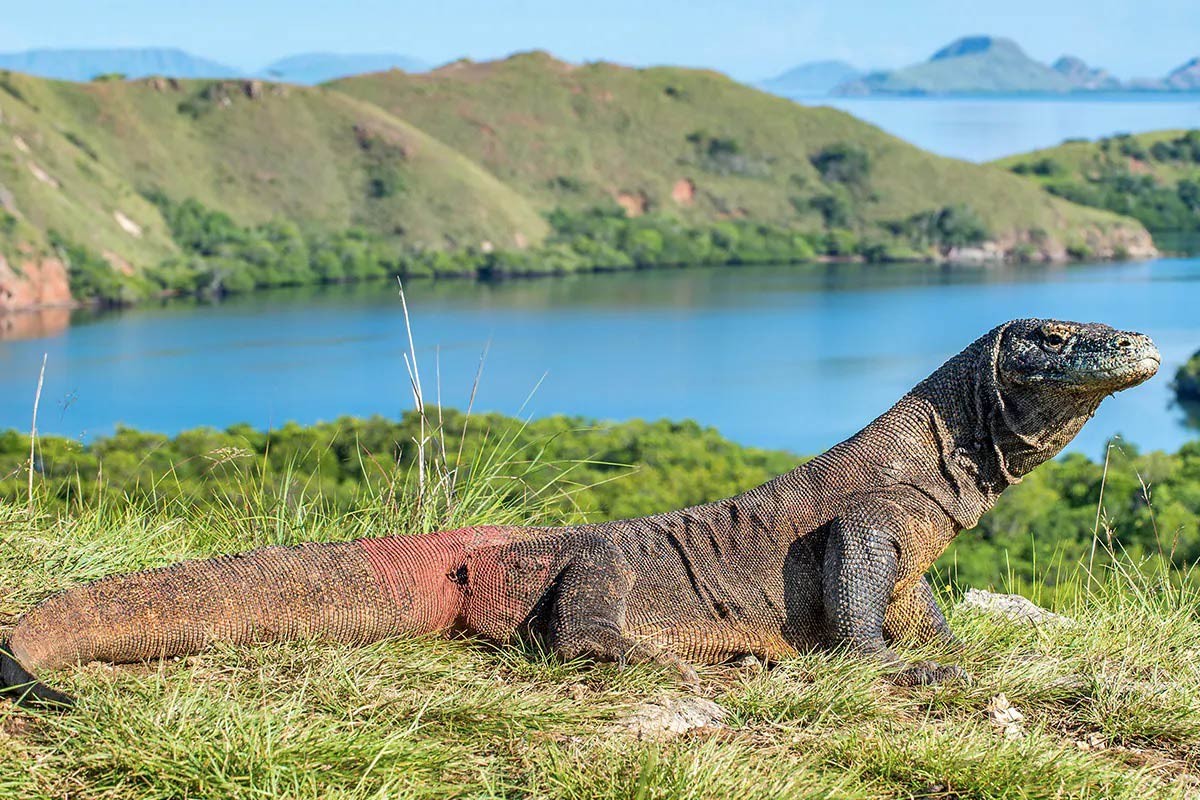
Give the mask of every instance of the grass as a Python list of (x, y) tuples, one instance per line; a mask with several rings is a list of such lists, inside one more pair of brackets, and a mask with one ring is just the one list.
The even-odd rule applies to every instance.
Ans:
[[(965, 644), (960, 654), (910, 649), (909, 657), (962, 662), (974, 675), (971, 685), (906, 689), (887, 683), (877, 666), (836, 652), (807, 653), (769, 668), (701, 667), (702, 692), (728, 710), (727, 723), (664, 741), (635, 739), (616, 723), (646, 701), (680, 694), (674, 675), (663, 668), (561, 663), (533, 643), (510, 647), (426, 637), (392, 640), (358, 648), (306, 642), (218, 649), (196, 656), (122, 667), (93, 664), (47, 676), (73, 694), (78, 704), (65, 714), (0, 706), (0, 798), (227, 798), (811, 798), (1128, 798), (1196, 796), (1200, 782), (1200, 582), (1157, 577), (1109, 550), (1109, 567), (1073, 571), (1074, 591), (1056, 591), (1057, 609), (1075, 624), (1030, 627), (951, 607), (948, 618)], [(56, 591), (104, 575), (270, 545), (433, 530), (472, 524), (547, 523), (563, 516), (563, 496), (578, 492), (573, 462), (561, 465), (556, 480), (539, 479), (545, 445), (521, 440), (522, 428), (489, 432), (492, 444), (467, 457), (447, 439), (441, 409), (426, 403), (417, 362), (405, 357), (421, 426), (413, 437), (419, 460), (402, 481), (375, 485), (352, 511), (339, 511), (303, 482), (284, 481), (278, 492), (251, 477), (225, 501), (199, 506), (177, 496), (148, 504), (111, 489), (65, 511), (36, 483), (24, 504), (0, 500), (0, 635), (25, 610)], [(1001, 694), (1024, 715), (1017, 725), (997, 726), (987, 712)], [(514, 480), (528, 488), (514, 496)]]
[[(1118, 560), (1089, 582), (1080, 568), (1075, 593), (1058, 592), (1059, 610), (1077, 625), (1030, 628), (955, 609), (949, 619), (966, 644), (961, 656), (919, 651), (910, 655), (961, 661), (975, 676), (971, 686), (919, 690), (893, 687), (869, 664), (832, 653), (806, 654), (769, 669), (702, 668), (703, 692), (730, 711), (727, 727), (701, 729), (668, 742), (642, 741), (611, 729), (614, 722), (648, 699), (679, 694), (671, 674), (657, 668), (560, 663), (532, 646), (499, 648), (466, 640), (400, 639), (358, 649), (304, 642), (216, 651), (179, 660), (126, 667), (91, 665), (54, 676), (80, 703), (61, 716), (0, 706), (0, 796), (138, 798), (217, 797), (794, 797), (1184, 797), (1200, 788), (1200, 593), (1194, 582), (1159, 583)], [(181, 501), (148, 508), (112, 491), (69, 513), (49, 512), (38, 487), (31, 507), (0, 504), (0, 621), (8, 626), (22, 610), (55, 591), (102, 575), (271, 544), (335, 540), (490, 521), (546, 520), (555, 486), (532, 486), (525, 503), (497, 505), (491, 479), (528, 470), (538, 451), (511, 448), (505, 435), (446, 491), (455, 454), (441, 446), (431, 411), (424, 501), (416, 491), (380, 491), (353, 512), (336, 512), (301, 487), (279, 497), (248, 486), (237, 501), (202, 510)], [(1014, 738), (990, 721), (985, 708), (1001, 693), (1025, 716)]]

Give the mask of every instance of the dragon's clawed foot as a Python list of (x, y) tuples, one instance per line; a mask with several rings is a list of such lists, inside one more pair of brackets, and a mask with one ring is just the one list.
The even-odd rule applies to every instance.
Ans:
[(907, 665), (890, 677), (892, 683), (902, 686), (968, 685), (972, 682), (970, 675), (961, 667), (954, 665), (941, 665), (931, 661), (923, 661)]

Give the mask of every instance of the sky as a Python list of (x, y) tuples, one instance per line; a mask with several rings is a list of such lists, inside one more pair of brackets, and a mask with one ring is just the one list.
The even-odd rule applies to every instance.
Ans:
[(891, 68), (922, 60), (959, 35), (982, 33), (1012, 37), (1034, 57), (1048, 62), (1067, 52), (1123, 77), (1160, 76), (1200, 53), (1200, 18), (1193, 0), (835, 0), (824, 2), (785, 2), (781, 0), (430, 0), (415, 2), (300, 0), (119, 0), (110, 3), (93, 0), (0, 0), (0, 52), (35, 48), (173, 46), (249, 71), (280, 57), (306, 51), (403, 53), (435, 65), (464, 56), (483, 61), (521, 50), (545, 49), (569, 61), (609, 60), (631, 65), (671, 64), (715, 68), (745, 81), (770, 77), (799, 63), (826, 58), (844, 59), (862, 68)]

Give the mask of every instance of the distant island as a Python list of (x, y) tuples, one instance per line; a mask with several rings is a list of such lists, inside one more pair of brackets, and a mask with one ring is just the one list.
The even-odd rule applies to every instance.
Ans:
[(397, 53), (303, 53), (282, 58), (256, 70), (246, 71), (174, 48), (149, 48), (38, 49), (11, 53), (0, 53), (0, 68), (46, 78), (82, 82), (108, 77), (137, 79), (154, 76), (177, 78), (230, 78), (257, 77), (300, 84), (313, 85), (352, 75), (396, 69), (412, 72), (426, 71), (429, 65), (413, 57)]
[[(842, 60), (821, 60), (804, 63), (754, 85), (768, 92), (793, 99), (828, 96), (998, 94), (1028, 93), (1061, 94), (1084, 92), (1200, 92), (1200, 56), (1191, 59), (1160, 78), (1134, 78), (1124, 82), (1102, 67), (1090, 65), (1076, 56), (1063, 55), (1050, 65), (1031, 58), (1011, 39), (982, 35), (961, 37), (935, 52), (928, 61), (894, 70), (866, 70)], [(256, 69), (239, 69), (173, 47), (70, 49), (44, 48), (0, 54), (0, 68), (46, 78), (83, 82), (104, 78), (137, 79), (156, 76), (179, 78), (257, 78), (313, 86), (351, 76), (397, 69), (409, 73), (426, 72), (431, 65), (404, 53), (303, 53), (286, 56)]]
[(174, 48), (112, 48), (66, 49), (42, 48), (20, 52), (0, 53), (0, 69), (15, 71), (46, 78), (82, 82), (105, 76), (118, 76), (133, 79), (156, 75), (170, 76), (177, 78), (215, 78), (240, 77), (243, 73), (238, 69)]
[(854, 82), (865, 76), (866, 72), (844, 61), (834, 60), (825, 60), (802, 64), (775, 77), (761, 82), (758, 86), (767, 91), (786, 97), (806, 97), (828, 95), (840, 86)]
[[(822, 96), (867, 96), (876, 95), (909, 96), (971, 94), (1064, 94), (1086, 92), (1200, 92), (1200, 57), (1191, 59), (1161, 78), (1138, 78), (1122, 81), (1103, 68), (1091, 65), (1073, 55), (1064, 55), (1049, 65), (1031, 58), (1013, 39), (983, 35), (974, 35), (960, 38), (938, 50), (927, 61), (894, 70), (856, 74), (852, 66), (839, 62), (816, 62), (804, 64), (759, 84), (760, 88), (791, 98)], [(829, 65), (839, 65), (845, 78), (837, 82), (828, 79), (839, 74)]]

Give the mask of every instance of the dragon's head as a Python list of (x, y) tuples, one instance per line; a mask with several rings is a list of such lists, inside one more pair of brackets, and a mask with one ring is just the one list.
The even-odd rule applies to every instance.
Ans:
[(992, 390), (983, 392), (993, 398), (986, 423), (997, 451), (1003, 453), (1004, 469), (1015, 479), (1061, 451), (1108, 396), (1146, 381), (1156, 373), (1162, 359), (1152, 340), (1144, 334), (1118, 330), (1103, 324), (1040, 319), (1021, 319), (1001, 325), (985, 338), (989, 369), (985, 370)]
[(1006, 393), (1032, 392), (1046, 394), (1049, 398), (1064, 397), (1095, 398), (1097, 403), (1109, 394), (1140, 384), (1154, 375), (1162, 359), (1152, 340), (1143, 334), (1117, 330), (1104, 324), (1032, 319), (1009, 322), (1003, 332), (997, 360), (997, 377)]

